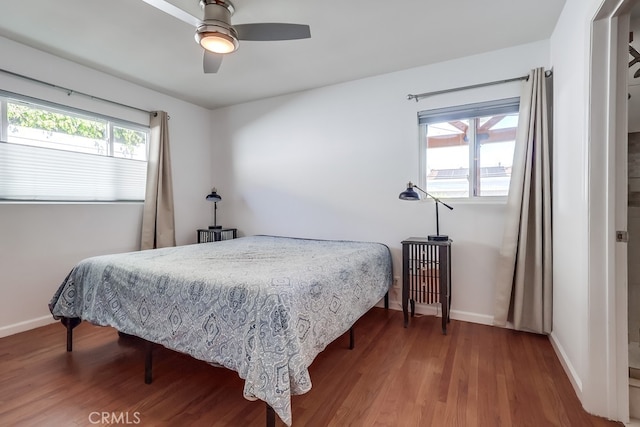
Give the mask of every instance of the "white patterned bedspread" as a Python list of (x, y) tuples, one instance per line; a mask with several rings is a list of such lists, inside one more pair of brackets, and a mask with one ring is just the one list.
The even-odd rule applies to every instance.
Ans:
[(218, 242), (95, 257), (81, 261), (70, 273), (48, 304), (54, 317), (77, 317), (98, 325), (109, 326), (208, 362), (218, 364), (235, 371), (245, 380), (244, 396), (249, 399), (260, 399), (268, 403), (287, 425), (291, 425), (291, 395), (302, 394), (312, 389), (308, 368), (316, 356), (330, 343), (344, 333), (385, 295), (392, 283), (392, 267), (389, 249), (380, 243), (299, 239), (268, 236), (253, 236)]

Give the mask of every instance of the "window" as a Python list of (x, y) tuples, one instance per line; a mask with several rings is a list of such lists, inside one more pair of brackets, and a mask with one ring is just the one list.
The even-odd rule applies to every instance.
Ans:
[(71, 201), (143, 201), (145, 193), (149, 132), (148, 127), (13, 94), (0, 92), (0, 200)]
[(507, 196), (509, 188), (515, 143), (515, 138), (518, 122), (519, 98), (509, 99), (420, 112), (418, 116), (420, 125), (421, 173), (426, 190), (438, 198), (468, 198), (494, 196)]

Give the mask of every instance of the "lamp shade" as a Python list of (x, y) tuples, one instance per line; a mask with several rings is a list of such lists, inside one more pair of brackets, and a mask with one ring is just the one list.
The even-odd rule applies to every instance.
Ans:
[(218, 202), (222, 200), (221, 196), (217, 194), (216, 189), (214, 188), (211, 193), (206, 196), (206, 200), (209, 201), (214, 202)]
[(410, 181), (407, 185), (407, 189), (399, 194), (399, 199), (403, 200), (416, 201), (421, 199), (420, 195), (414, 190), (414, 186)]

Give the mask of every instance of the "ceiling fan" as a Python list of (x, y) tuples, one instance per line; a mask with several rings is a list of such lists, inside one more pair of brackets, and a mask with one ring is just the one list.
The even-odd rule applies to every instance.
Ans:
[(233, 52), (238, 48), (240, 40), (255, 41), (293, 40), (310, 38), (310, 26), (301, 24), (277, 23), (256, 23), (232, 25), (230, 21), (235, 9), (232, 3), (227, 0), (198, 0), (204, 12), (204, 19), (201, 20), (195, 17), (165, 0), (141, 0), (146, 3), (196, 28), (195, 39), (204, 49), (203, 69), (205, 73), (216, 73), (220, 67), (224, 55)]

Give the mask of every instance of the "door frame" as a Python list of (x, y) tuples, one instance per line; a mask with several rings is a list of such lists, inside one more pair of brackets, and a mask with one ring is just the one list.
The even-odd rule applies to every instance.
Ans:
[(638, 0), (604, 0), (591, 23), (591, 45), (589, 85), (588, 148), (588, 196), (589, 200), (588, 251), (588, 316), (587, 369), (582, 391), (582, 404), (588, 412), (629, 423), (627, 252), (626, 243), (616, 242), (616, 230), (627, 230), (627, 170), (628, 120), (627, 97), (629, 12)]

